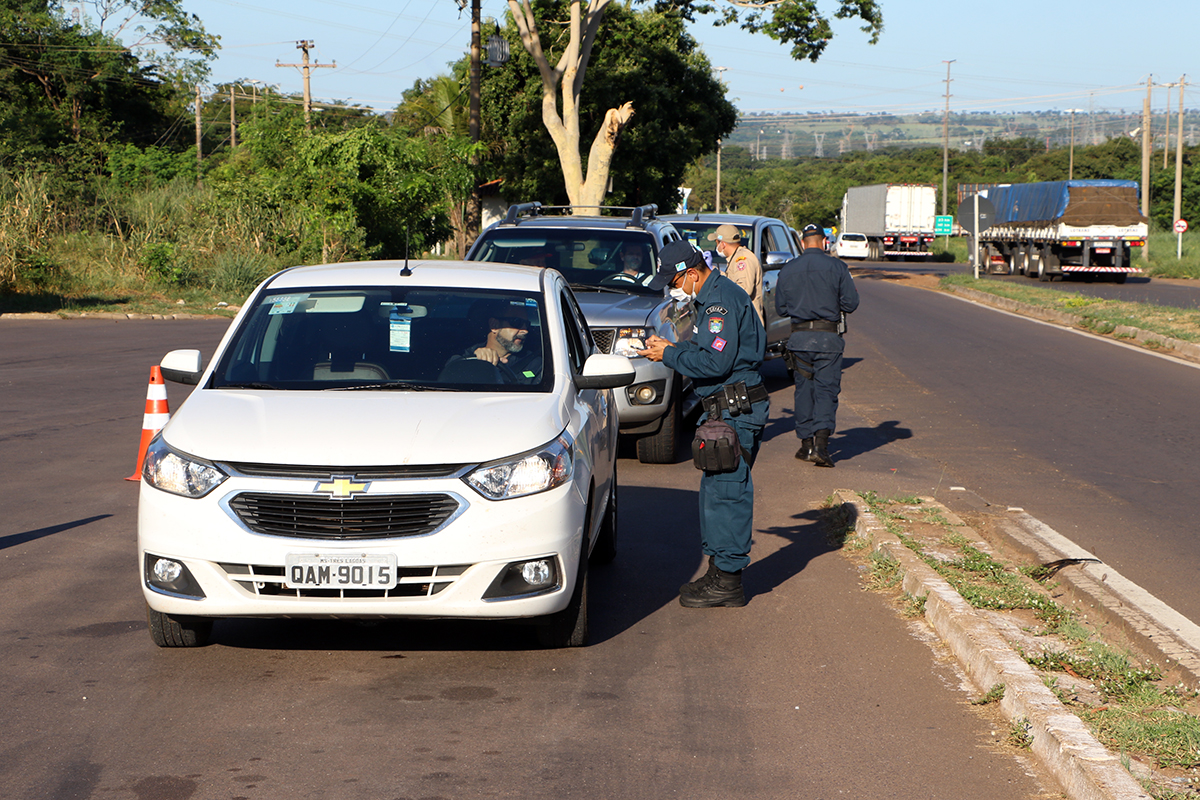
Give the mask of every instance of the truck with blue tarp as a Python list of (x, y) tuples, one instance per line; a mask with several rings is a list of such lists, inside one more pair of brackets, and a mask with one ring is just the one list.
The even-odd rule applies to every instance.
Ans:
[(1148, 233), (1147, 218), (1139, 211), (1139, 185), (1136, 181), (1114, 180), (1071, 180), (978, 187), (978, 194), (990, 200), (995, 209), (993, 224), (979, 235), (979, 264), (989, 272), (1026, 275), (1044, 281), (1067, 276), (1106, 277), (1123, 283), (1129, 274), (1141, 273), (1131, 258), (1132, 248), (1144, 246)]

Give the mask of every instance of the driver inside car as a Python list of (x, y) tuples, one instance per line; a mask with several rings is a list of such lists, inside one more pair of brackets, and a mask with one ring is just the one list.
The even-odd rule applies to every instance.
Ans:
[(523, 305), (502, 301), (489, 301), (477, 309), (472, 309), (472, 319), (486, 319), (486, 340), (469, 348), (462, 357), (485, 361), (496, 366), (504, 383), (517, 384), (534, 384), (542, 378), (542, 357), (531, 348), (526, 348), (526, 340), (531, 325), (528, 309)]
[(647, 254), (644, 247), (636, 245), (628, 244), (622, 248), (620, 255), (622, 266), (622, 271), (614, 274), (605, 280), (609, 282), (629, 282), (644, 285), (646, 280), (650, 277), (650, 273), (645, 266), (647, 262)]

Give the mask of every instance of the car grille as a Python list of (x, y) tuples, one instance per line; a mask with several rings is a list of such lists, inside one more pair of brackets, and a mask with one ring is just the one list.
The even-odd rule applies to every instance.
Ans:
[(615, 335), (615, 329), (605, 328), (591, 328), (591, 333), (598, 352), (606, 354), (611, 354), (614, 345)]
[(234, 497), (228, 504), (243, 523), (254, 532), (268, 535), (331, 540), (383, 539), (423, 535), (436, 530), (459, 509), (459, 501), (445, 493), (378, 496), (363, 496), (352, 499), (332, 499), (307, 495), (294, 495), (263, 493), (243, 493)]
[(356, 480), (364, 481), (421, 478), (454, 477), (465, 465), (456, 464), (442, 465), (418, 465), (350, 467), (316, 466), (269, 464), (239, 462), (231, 462), (227, 465), (237, 472), (247, 476), (260, 477), (297, 478), (327, 480), (336, 475), (353, 475)]
[(258, 596), (279, 597), (364, 599), (377, 598), (415, 598), (432, 596), (442, 591), (452, 584), (468, 570), (471, 565), (453, 565), (414, 567), (401, 567), (397, 569), (397, 585), (390, 589), (337, 589), (291, 588), (284, 586), (284, 566), (275, 566), (220, 563), (220, 567), (229, 579), (243, 589)]

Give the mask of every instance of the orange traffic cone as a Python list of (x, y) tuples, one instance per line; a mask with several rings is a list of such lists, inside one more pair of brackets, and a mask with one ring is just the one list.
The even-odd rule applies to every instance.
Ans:
[(148, 445), (155, 434), (164, 427), (169, 418), (167, 395), (165, 384), (160, 367), (155, 364), (151, 369), (143, 422), (143, 426), (135, 472), (125, 480), (132, 481), (140, 481), (143, 464)]

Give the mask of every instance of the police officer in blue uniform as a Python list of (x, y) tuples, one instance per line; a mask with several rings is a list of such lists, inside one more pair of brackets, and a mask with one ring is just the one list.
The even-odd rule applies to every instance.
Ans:
[(746, 604), (741, 571), (749, 564), (753, 521), (753, 484), (750, 470), (758, 451), (769, 410), (769, 396), (758, 370), (764, 358), (766, 339), (765, 329), (745, 290), (719, 272), (710, 269), (700, 252), (685, 240), (668, 243), (660, 252), (658, 272), (648, 286), (659, 290), (669, 285), (676, 300), (693, 298), (697, 311), (697, 326), (691, 339), (673, 344), (658, 336), (649, 337), (640, 355), (660, 362), (693, 379), (695, 390), (702, 400), (705, 419), (724, 419), (737, 435), (741, 456), (732, 472), (705, 471), (700, 481), (699, 512), (702, 551), (710, 557), (706, 575), (680, 588), (680, 604), (689, 608), (740, 607)]
[(821, 227), (809, 224), (802, 231), (803, 253), (781, 268), (776, 288), (775, 299), (778, 314), (791, 317), (791, 333), (785, 355), (789, 368), (794, 371), (795, 391), (794, 415), (796, 435), (802, 441), (796, 457), (822, 467), (833, 467), (834, 463), (828, 452), (828, 440), (835, 428), (844, 347), (842, 315), (852, 313), (859, 305), (859, 295), (846, 264), (824, 251), (825, 234)]

